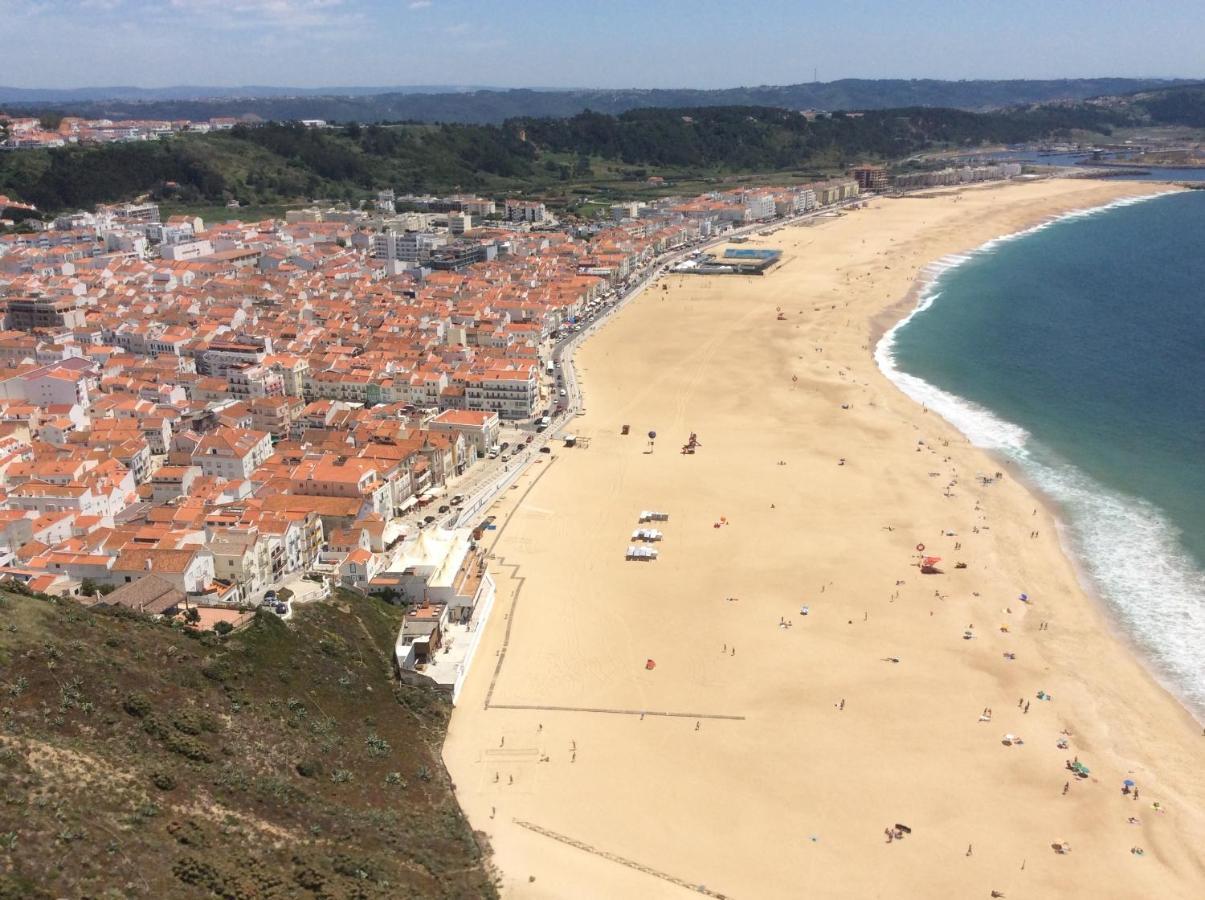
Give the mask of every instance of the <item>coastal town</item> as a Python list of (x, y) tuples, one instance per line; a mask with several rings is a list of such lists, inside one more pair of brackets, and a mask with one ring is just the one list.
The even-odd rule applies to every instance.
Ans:
[(741, 54), (731, 8), (700, 4), (495, 6), (415, 0), (97, 0), (0, 4), (10, 34), (0, 78), (0, 900), (68, 897), (563, 900), (1144, 897), (1204, 897), (1205, 583), (1204, 379), (1205, 83), (1197, 78), (1202, 27), (1176, 10), (1114, 8), (1106, 19), (1035, 8), (1004, 23), (971, 10), (916, 11), (872, 2), (849, 42), (849, 9), (781, 4), (741, 18)]
[(62, 215), (40, 230), (0, 236), (0, 292), (6, 316), (0, 339), (0, 420), (2, 424), (0, 578), (31, 592), (119, 606), (226, 632), (250, 621), (257, 609), (289, 618), (295, 605), (329, 596), (336, 587), (378, 595), (410, 610), (398, 639), (397, 666), (456, 694), (494, 591), (479, 541), (489, 524), (482, 511), (579, 411), (577, 387), (563, 352), (593, 323), (634, 293), (660, 266), (699, 263), (706, 243), (809, 214), (833, 215), (877, 184), (882, 170), (864, 166), (847, 178), (791, 187), (744, 190), (613, 206), (609, 221), (562, 226), (540, 202), (472, 196), (400, 197), (385, 189), (365, 208), (306, 208), (288, 212), (283, 220), (206, 222), (191, 214), (162, 217), (156, 203), (132, 202)]
[(0, 122), (4, 123), (0, 135), (0, 150), (29, 150), (58, 148), (78, 144), (102, 144), (120, 142), (155, 140), (186, 132), (200, 134), (231, 129), (241, 121), (235, 117), (215, 117), (201, 121), (183, 119), (171, 120), (115, 119), (87, 119), (75, 116), (58, 117), (58, 123), (48, 122), (39, 117), (6, 114), (0, 109)]

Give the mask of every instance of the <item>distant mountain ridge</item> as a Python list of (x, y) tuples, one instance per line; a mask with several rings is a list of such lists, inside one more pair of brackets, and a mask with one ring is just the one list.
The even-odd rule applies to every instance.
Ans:
[[(587, 109), (615, 115), (635, 108), (675, 108), (721, 106), (755, 106), (793, 109), (860, 110), (911, 107), (939, 107), (978, 111), (1027, 104), (1082, 100), (1091, 97), (1123, 94), (1195, 83), (1186, 79), (1095, 78), (1091, 79), (946, 81), (931, 79), (846, 79), (837, 81), (710, 90), (690, 89), (547, 89), (315, 88), (307, 89), (260, 87), (231, 88), (89, 89), (91, 97), (52, 99), (53, 91), (0, 88), (0, 104), (50, 109), (83, 116), (201, 120), (215, 116), (251, 116), (274, 120), (324, 119), (330, 121), (362, 123), (400, 121), (488, 124), (518, 117), (569, 117)], [(146, 91), (130, 99), (102, 99), (95, 95), (108, 91)], [(193, 96), (164, 97), (172, 91)]]
[(232, 86), (201, 86), (185, 85), (150, 88), (131, 86), (115, 86), (60, 88), (26, 88), (0, 85), (0, 103), (36, 104), (116, 101), (122, 102), (181, 101), (235, 99), (261, 99), (281, 97), (350, 96), (354, 97), (388, 94), (432, 93), (449, 94), (492, 89), (488, 86), (427, 84), (415, 85), (315, 87), (311, 88), (299, 87), (254, 85)]

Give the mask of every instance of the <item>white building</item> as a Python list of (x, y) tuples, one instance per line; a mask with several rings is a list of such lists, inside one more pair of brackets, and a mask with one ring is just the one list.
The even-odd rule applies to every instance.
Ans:
[(514, 221), (532, 223), (539, 223), (545, 221), (547, 217), (547, 212), (545, 204), (535, 201), (525, 201), (509, 199), (504, 203), (507, 221)]
[(502, 419), (522, 419), (531, 417), (535, 411), (539, 395), (539, 387), (536, 367), (533, 363), (524, 370), (496, 369), (472, 377), (466, 382), (465, 391), (466, 407), (471, 410), (495, 411)]
[(267, 432), (262, 432), (221, 427), (214, 432), (201, 438), (191, 456), (192, 464), (200, 467), (206, 476), (237, 480), (247, 478), (270, 457), (273, 451), (271, 437)]

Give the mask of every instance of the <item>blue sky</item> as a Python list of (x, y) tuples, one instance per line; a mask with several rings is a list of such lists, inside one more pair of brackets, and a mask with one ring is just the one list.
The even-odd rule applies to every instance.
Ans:
[(764, 0), (753, 2), (697, 0), (223, 0), (0, 0), (0, 84), (31, 87), (204, 84), (339, 85), (459, 84), (512, 86), (715, 87), (809, 81), (816, 68), (822, 81), (848, 77), (1035, 78), (1117, 75), (1205, 77), (1205, 13), (1202, 0)]

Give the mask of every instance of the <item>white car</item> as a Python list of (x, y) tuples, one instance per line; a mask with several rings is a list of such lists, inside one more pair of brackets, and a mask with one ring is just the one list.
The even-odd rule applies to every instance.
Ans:
[(567, 393), (565, 389), (563, 388), (559, 390), (559, 395), (562, 397), (566, 397)]

